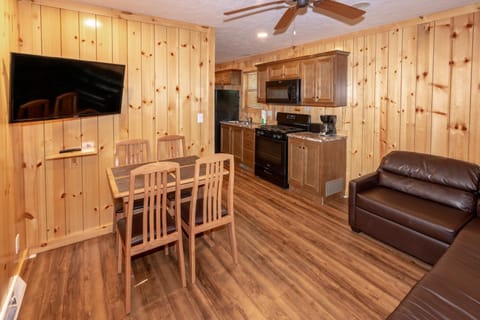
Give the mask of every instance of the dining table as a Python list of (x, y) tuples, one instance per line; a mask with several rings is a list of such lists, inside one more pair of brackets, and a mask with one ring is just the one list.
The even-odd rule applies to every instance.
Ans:
[[(122, 199), (125, 204), (128, 200), (130, 191), (129, 188), (130, 172), (136, 168), (149, 163), (158, 162), (156, 161), (151, 162), (132, 164), (115, 167), (107, 168), (107, 175), (112, 195), (114, 199)], [(175, 162), (179, 164), (180, 168), (180, 179), (181, 189), (191, 188), (193, 185), (195, 166), (195, 161), (200, 158), (194, 155), (192, 156), (188, 156), (157, 161), (160, 162)], [(143, 197), (143, 192), (144, 182), (138, 176), (135, 182), (135, 195), (139, 198)], [(169, 178), (170, 181), (168, 185), (169, 191), (174, 191), (176, 187), (175, 178), (172, 174)]]

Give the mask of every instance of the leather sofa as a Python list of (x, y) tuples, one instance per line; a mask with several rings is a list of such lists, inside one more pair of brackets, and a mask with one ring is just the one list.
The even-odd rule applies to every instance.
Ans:
[(383, 158), (379, 167), (375, 172), (350, 181), (349, 186), (349, 223), (353, 231), (357, 232), (361, 231), (375, 238), (430, 264), (435, 264), (451, 244), (461, 229), (476, 216), (477, 212), (480, 177), (480, 166), (459, 160), (425, 154), (403, 151), (393, 151)]
[(437, 156), (401, 151), (394, 151), (384, 157), (377, 171), (351, 181), (349, 185), (349, 223), (353, 231), (366, 233), (379, 240), (389, 244), (434, 266), (411, 290), (387, 319), (392, 320), (423, 319), (480, 319), (480, 237), (480, 202), (479, 198), (480, 178), (480, 165)]
[(451, 246), (435, 265), (412, 289), (399, 305), (389, 316), (386, 320), (431, 319), (480, 319), (480, 219), (476, 218), (466, 225), (461, 231)]

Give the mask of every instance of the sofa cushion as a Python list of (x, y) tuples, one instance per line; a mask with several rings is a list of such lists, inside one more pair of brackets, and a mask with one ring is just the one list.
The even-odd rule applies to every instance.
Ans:
[(466, 213), (456, 209), (434, 202), (387, 188), (381, 187), (377, 187), (357, 194), (357, 206), (372, 213), (427, 235), (438, 240), (448, 243), (452, 243), (459, 230), (470, 220), (473, 218), (473, 214)]
[(392, 151), (382, 159), (379, 169), (391, 172), (397, 174), (433, 183), (471, 192), (478, 192), (480, 184), (480, 166), (476, 164), (454, 159), (433, 155), (403, 151)]
[(480, 275), (480, 219), (475, 219), (464, 227), (449, 249), (433, 268), (409, 293), (406, 297), (388, 318), (390, 320), (397, 319), (480, 319), (480, 286), (478, 282)]
[(385, 171), (381, 171), (379, 174), (379, 185), (400, 191), (411, 195), (440, 203), (460, 210), (469, 213), (476, 212), (476, 196), (474, 192), (464, 190), (451, 187), (450, 186), (437, 184)]

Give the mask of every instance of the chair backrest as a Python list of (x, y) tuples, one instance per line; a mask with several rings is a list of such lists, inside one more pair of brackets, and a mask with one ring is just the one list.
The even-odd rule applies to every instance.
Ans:
[[(196, 160), (191, 204), (190, 209), (190, 219), (189, 226), (201, 225), (206, 228), (210, 225), (221, 224), (222, 219), (233, 216), (234, 166), (234, 159), (232, 154), (218, 153), (217, 154), (206, 156)], [(201, 224), (197, 215), (198, 204), (202, 206), (202, 210), (203, 215)], [(223, 185), (227, 183), (226, 193), (224, 194)], [(223, 204), (224, 195), (226, 196), (226, 207)]]
[(56, 116), (77, 114), (77, 96), (78, 96), (76, 92), (67, 92), (56, 97), (55, 101), (54, 110), (54, 115)]
[[(126, 243), (131, 245), (132, 241), (132, 229), (134, 214), (134, 209), (135, 189), (138, 188), (139, 179), (143, 179), (144, 186), (143, 193), (143, 201), (141, 242), (135, 245), (135, 249), (136, 253), (145, 251), (164, 244), (171, 241), (171, 237), (177, 232), (181, 231), (180, 208), (180, 168), (178, 163), (172, 162), (157, 162), (144, 165), (131, 171), (129, 185), (129, 198), (127, 210)], [(174, 213), (168, 213), (167, 194), (173, 183), (175, 186), (175, 209)], [(136, 213), (137, 218), (139, 213)]]
[(146, 162), (150, 161), (150, 145), (148, 140), (144, 139), (133, 139), (129, 140), (118, 141), (115, 146), (115, 166), (140, 163)]
[(186, 156), (185, 136), (181, 135), (167, 135), (161, 137), (157, 139), (157, 160), (160, 160), (176, 158)]
[(38, 99), (36, 100), (32, 100), (25, 103), (20, 106), (18, 112), (18, 118), (37, 118), (49, 116), (50, 112), (50, 101), (47, 99)]

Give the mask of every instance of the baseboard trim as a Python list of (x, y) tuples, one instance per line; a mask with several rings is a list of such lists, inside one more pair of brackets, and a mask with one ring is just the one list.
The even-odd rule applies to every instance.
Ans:
[(30, 254), (35, 254), (47, 251), (65, 246), (90, 239), (107, 234), (112, 232), (112, 223), (105, 225), (87, 230), (80, 232), (74, 233), (58, 239), (54, 239), (48, 242), (42, 244), (38, 247), (29, 248)]

